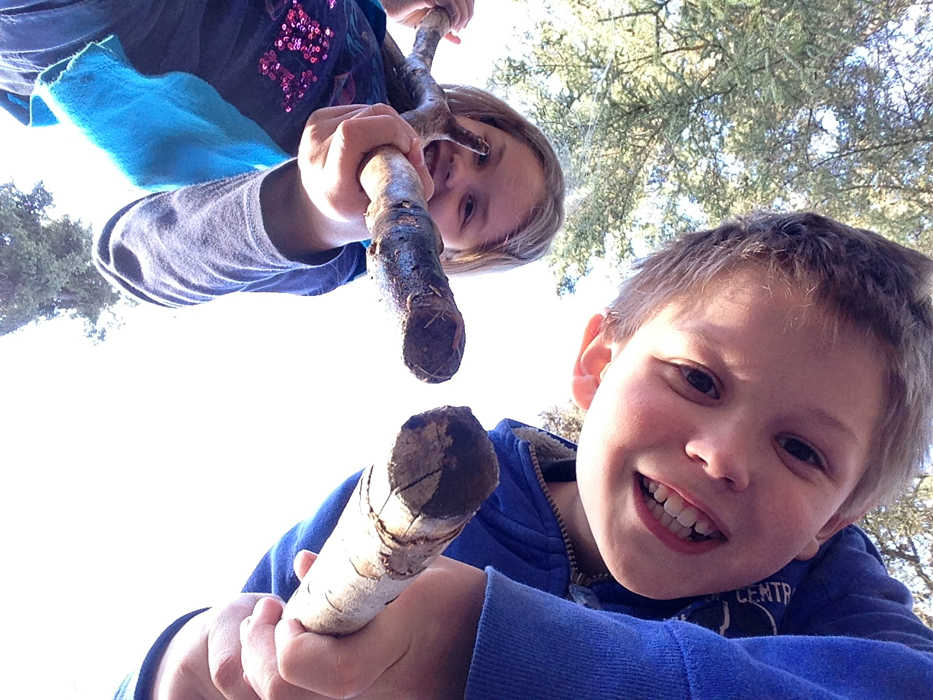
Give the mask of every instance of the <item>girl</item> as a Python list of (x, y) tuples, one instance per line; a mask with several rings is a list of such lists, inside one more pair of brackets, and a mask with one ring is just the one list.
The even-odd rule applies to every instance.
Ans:
[[(424, 153), (409, 126), (390, 108), (361, 106), (386, 100), (380, 45), (384, 32), (384, 14), (371, 0), (240, 1), (171, 3), (151, 1), (144, 12), (137, 2), (129, 18), (121, 5), (102, 26), (118, 35), (133, 66), (146, 75), (182, 69), (207, 88), (251, 119), (284, 151), (300, 157), (277, 168), (209, 182), (210, 169), (200, 169), (189, 181), (202, 183), (149, 197), (118, 211), (98, 237), (93, 254), (104, 274), (142, 299), (169, 305), (198, 303), (235, 290), (259, 290), (311, 294), (329, 291), (365, 270), (364, 248), (357, 242), (368, 237), (361, 218), (367, 202), (355, 178), (362, 155), (379, 145), (391, 144), (405, 151), (423, 179), (430, 210), (445, 243), (444, 266), (449, 272), (516, 265), (541, 257), (562, 221), (563, 180), (554, 153), (540, 131), (502, 102), (478, 89), (447, 87), (451, 110), (492, 145), (490, 156), (480, 157), (448, 142), (434, 143)], [(455, 30), (465, 25), (473, 11), (469, 0), (394, 0), (385, 4), (389, 17), (411, 22), (429, 6), (442, 5), (451, 13)], [(165, 151), (148, 126), (162, 110), (148, 108), (144, 151), (157, 156)], [(214, 124), (210, 110), (198, 124)], [(173, 133), (175, 142), (188, 145), (184, 137)], [(198, 94), (193, 109), (205, 109)], [(137, 121), (142, 110), (133, 102)]]

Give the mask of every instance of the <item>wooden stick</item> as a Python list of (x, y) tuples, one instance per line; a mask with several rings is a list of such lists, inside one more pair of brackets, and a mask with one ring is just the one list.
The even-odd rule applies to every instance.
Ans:
[(282, 617), (298, 618), (308, 630), (322, 634), (345, 635), (362, 628), (405, 589), (455, 538), (498, 483), (498, 464), (494, 449), (485, 432), (468, 407), (445, 406), (412, 417), (401, 427), (385, 464), (365, 470), (333, 531), (308, 574), (288, 602)]
[(387, 88), (391, 103), (413, 127), (426, 142), (437, 140), (449, 140), (477, 153), (484, 155), (489, 152), (489, 145), (484, 139), (459, 125), (447, 104), (445, 95), (430, 73), (437, 44), (449, 25), (449, 17), (443, 9), (437, 9), (428, 13), (418, 28), (412, 53), (406, 58), (388, 33), (383, 41), (383, 56)]
[[(379, 148), (361, 169), (360, 182), (370, 201), (365, 220), (373, 241), (368, 250), (368, 267), (382, 297), (396, 316), (403, 336), (403, 361), (416, 377), (427, 382), (445, 382), (458, 370), (465, 347), (464, 323), (440, 262), (443, 242), (429, 214), (419, 178), (405, 156), (394, 148)], [(453, 140), (481, 153), (488, 153), (488, 145), (482, 139), (459, 126), (448, 108), (442, 91), (429, 74), (438, 41), (449, 29), (449, 15), (441, 8), (428, 13), (418, 30), (412, 55), (404, 60), (389, 35), (384, 46), (386, 59), (394, 64), (386, 72), (405, 86), (416, 104), (414, 109), (403, 114), (426, 142), (443, 138)]]

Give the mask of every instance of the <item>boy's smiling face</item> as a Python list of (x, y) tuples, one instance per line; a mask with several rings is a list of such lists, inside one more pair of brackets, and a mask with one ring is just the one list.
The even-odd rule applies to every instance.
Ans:
[[(599, 316), (591, 321), (575, 368), (574, 397), (587, 412), (579, 443), (576, 490), (562, 491), (557, 500), (583, 562), (594, 569), (601, 561), (617, 581), (638, 594), (663, 599), (725, 591), (763, 579), (796, 558), (811, 558), (821, 543), (853, 519), (836, 514), (865, 470), (883, 398), (883, 373), (875, 344), (842, 325), (834, 343), (827, 340), (827, 316), (781, 282), (764, 288), (768, 281), (759, 270), (733, 272), (692, 303), (670, 303), (626, 341), (610, 342), (599, 331)], [(664, 508), (695, 528), (672, 526)]]

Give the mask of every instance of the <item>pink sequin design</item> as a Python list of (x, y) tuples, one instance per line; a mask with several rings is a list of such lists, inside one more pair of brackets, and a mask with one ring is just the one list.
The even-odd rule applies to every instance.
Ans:
[[(311, 85), (319, 79), (312, 68), (304, 70), (297, 75), (281, 63), (279, 51), (296, 53), (312, 65), (325, 61), (328, 57), (328, 51), (334, 32), (330, 27), (321, 25), (317, 20), (310, 17), (298, 0), (292, 0), (291, 7), (288, 11), (274, 42), (274, 48), (266, 52), (259, 60), (259, 73), (278, 83), (284, 96), (281, 105), (286, 112), (290, 112), (304, 96)], [(337, 0), (328, 0), (330, 9), (334, 8)]]

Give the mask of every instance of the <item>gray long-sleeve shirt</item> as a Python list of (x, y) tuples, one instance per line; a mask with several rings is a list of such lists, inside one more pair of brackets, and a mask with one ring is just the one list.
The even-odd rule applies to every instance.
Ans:
[[(265, 230), (260, 203), (260, 189), (265, 178), (274, 171), (258, 171), (148, 196), (124, 207), (113, 216), (95, 238), (93, 249), (94, 262), (105, 277), (141, 300), (172, 307), (201, 303), (234, 291), (263, 291), (310, 295), (326, 293), (365, 272), (365, 248), (360, 244), (354, 244), (304, 260), (291, 260), (277, 250)], [(282, 168), (297, 167), (294, 161), (288, 161)]]

